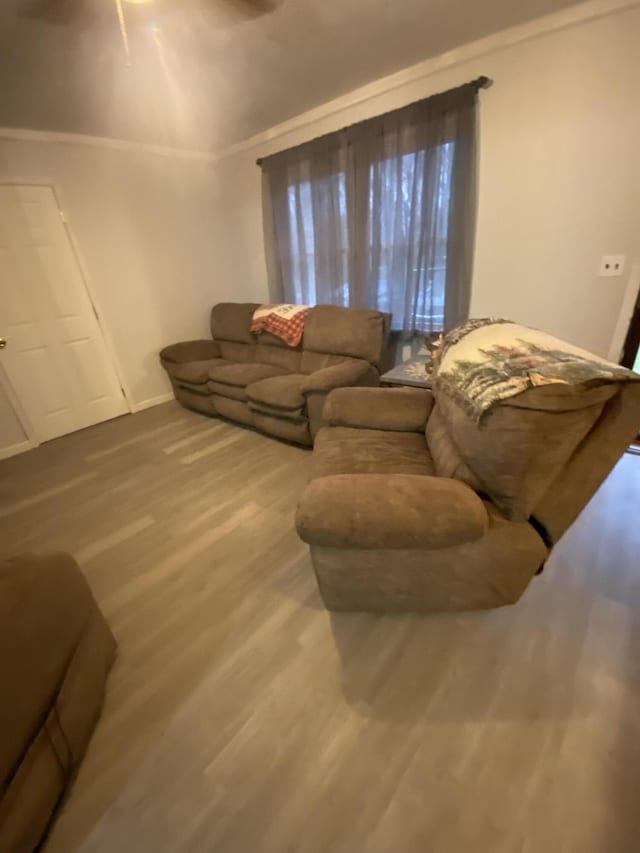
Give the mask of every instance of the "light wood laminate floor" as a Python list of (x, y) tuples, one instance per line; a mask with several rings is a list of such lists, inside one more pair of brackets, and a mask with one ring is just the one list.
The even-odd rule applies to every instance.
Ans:
[(61, 547), (77, 556), (119, 643), (119, 656), (110, 677), (104, 712), (73, 790), (46, 846), (47, 853), (468, 853), (637, 853), (640, 841), (640, 458), (626, 455), (517, 606), (492, 612), (430, 616), (329, 615), (321, 606), (307, 552), (293, 530), (292, 513), (310, 467), (310, 452), (186, 411), (171, 403), (63, 438), (0, 464), (0, 534), (3, 553)]

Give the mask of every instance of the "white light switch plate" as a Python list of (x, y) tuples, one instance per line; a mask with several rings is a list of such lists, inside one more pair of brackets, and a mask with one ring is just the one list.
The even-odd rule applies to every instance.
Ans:
[(626, 256), (624, 255), (607, 255), (601, 257), (598, 275), (601, 277), (613, 277), (623, 275), (625, 266)]

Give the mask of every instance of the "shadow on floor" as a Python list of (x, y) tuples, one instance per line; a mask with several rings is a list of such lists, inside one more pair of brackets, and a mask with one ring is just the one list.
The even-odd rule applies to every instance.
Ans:
[(498, 610), (470, 613), (403, 615), (331, 614), (331, 629), (340, 660), (342, 689), (347, 702), (363, 717), (400, 723), (413, 723), (421, 719), (430, 723), (463, 723), (483, 721), (525, 721), (574, 719), (588, 715), (593, 699), (588, 673), (581, 672), (579, 666), (587, 616), (574, 613), (570, 623), (556, 604), (559, 582), (552, 564), (543, 578), (536, 578), (519, 604)]

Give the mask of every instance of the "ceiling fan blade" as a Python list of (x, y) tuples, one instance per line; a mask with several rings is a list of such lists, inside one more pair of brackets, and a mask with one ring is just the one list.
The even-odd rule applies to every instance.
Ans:
[(98, 9), (94, 0), (29, 0), (23, 4), (18, 13), (21, 17), (42, 21), (57, 26), (65, 26), (70, 24), (79, 25), (87, 24), (96, 18)]
[[(123, 4), (127, 17), (135, 22), (148, 20), (163, 12), (176, 18), (189, 7), (198, 9), (202, 12), (213, 11), (217, 8), (227, 9), (233, 16), (249, 20), (273, 13), (285, 0), (147, 0), (134, 2), (123, 0)], [(18, 13), (22, 17), (45, 22), (57, 26), (84, 26), (92, 23), (99, 19), (111, 19), (113, 15), (113, 0), (21, 0)]]
[(273, 12), (282, 4), (283, 0), (213, 0), (213, 2), (224, 5), (232, 10), (237, 14), (247, 18), (256, 18)]

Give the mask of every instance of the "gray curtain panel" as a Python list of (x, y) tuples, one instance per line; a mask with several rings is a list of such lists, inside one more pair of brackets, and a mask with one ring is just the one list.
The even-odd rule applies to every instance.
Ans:
[(375, 308), (393, 313), (393, 329), (409, 335), (447, 329), (468, 318), (474, 242), (476, 201), (476, 136), (477, 88), (471, 83), (319, 138), (263, 160), (263, 218), (271, 300), (276, 301)]

